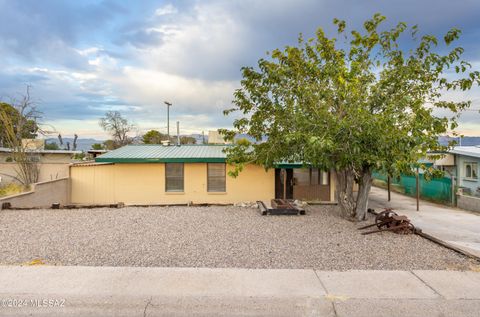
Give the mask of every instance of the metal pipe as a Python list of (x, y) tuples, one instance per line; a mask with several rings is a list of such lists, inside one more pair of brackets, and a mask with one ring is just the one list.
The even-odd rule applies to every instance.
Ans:
[(178, 120), (177, 122), (177, 145), (180, 146), (180, 141), (179, 130), (179, 126), (180, 122)]
[(167, 101), (164, 101), (164, 102), (167, 106), (167, 133), (168, 141), (170, 141), (169, 124), (169, 109), (171, 105), (172, 107), (172, 103)]

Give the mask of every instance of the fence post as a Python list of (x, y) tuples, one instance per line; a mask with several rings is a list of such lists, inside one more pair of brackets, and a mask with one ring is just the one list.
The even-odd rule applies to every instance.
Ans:
[(420, 195), (419, 184), (419, 169), (417, 166), (416, 173), (416, 210), (419, 211), (419, 199)]
[(455, 191), (455, 177), (452, 173), (451, 176), (451, 200), (452, 206), (456, 206)]
[(391, 183), (391, 179), (389, 174), (387, 177), (387, 185), (388, 197), (388, 201), (392, 200), (391, 199), (391, 189), (390, 187)]

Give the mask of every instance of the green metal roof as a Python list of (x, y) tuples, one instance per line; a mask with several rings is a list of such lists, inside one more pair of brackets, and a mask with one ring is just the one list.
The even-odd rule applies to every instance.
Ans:
[(95, 162), (128, 163), (171, 163), (175, 162), (192, 163), (202, 162), (217, 163), (221, 163), (226, 161), (226, 154), (222, 151), (227, 147), (224, 145), (182, 145), (178, 146), (174, 145), (167, 146), (161, 145), (128, 145), (116, 150), (108, 152), (95, 158)]

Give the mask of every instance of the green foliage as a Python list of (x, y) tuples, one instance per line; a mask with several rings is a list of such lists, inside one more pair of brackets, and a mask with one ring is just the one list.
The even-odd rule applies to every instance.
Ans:
[(87, 155), (86, 153), (82, 151), (81, 153), (74, 154), (73, 157), (74, 160), (84, 160), (84, 159)]
[(45, 150), (60, 150), (60, 149), (57, 143), (54, 142), (48, 143), (46, 141), (45, 146)]
[(193, 137), (185, 136), (181, 136), (180, 139), (180, 144), (196, 144), (196, 139)]
[(144, 144), (161, 144), (161, 141), (167, 140), (168, 139), (166, 134), (163, 134), (156, 130), (151, 130), (149, 131), (143, 135), (142, 140)]
[(113, 150), (117, 148), (118, 148), (116, 142), (113, 140), (105, 140), (103, 144), (105, 149), (108, 150)]
[(104, 144), (97, 143), (93, 143), (95, 144), (92, 144), (91, 148), (94, 150), (103, 150), (105, 148)]
[[(257, 162), (270, 169), (278, 161), (307, 162), (318, 168), (350, 174), (360, 183), (364, 176), (370, 176), (373, 169), (393, 175), (412, 168), (413, 164), (426, 155), (427, 150), (441, 151), (447, 149), (439, 145), (438, 138), (457, 126), (456, 120), (460, 112), (470, 106), (470, 101), (454, 101), (442, 99), (442, 92), (449, 90), (468, 90), (475, 84), (479, 84), (479, 71), (471, 71), (471, 65), (460, 59), (464, 49), (456, 46), (446, 54), (441, 53), (459, 37), (460, 31), (454, 28), (445, 35), (443, 47), (434, 36), (425, 35), (418, 39), (418, 26), (409, 29), (405, 23), (399, 23), (390, 30), (380, 31), (380, 25), (386, 18), (376, 13), (371, 20), (365, 21), (363, 30), (353, 30), (348, 34), (345, 21), (335, 20), (339, 33), (346, 42), (339, 46), (337, 38), (329, 38), (321, 28), (317, 30), (315, 38), (305, 41), (301, 36), (296, 47), (291, 46), (273, 51), (268, 59), (259, 59), (258, 68), (248, 67), (242, 68), (241, 88), (234, 93), (234, 107), (223, 113), (239, 112), (244, 116), (235, 120), (233, 131), (222, 131), (231, 141), (236, 133), (246, 133), (260, 141), (266, 136), (268, 141), (247, 146), (239, 144), (227, 151), (229, 161), (239, 168), (247, 162)], [(416, 46), (413, 50), (405, 51), (399, 47), (399, 36), (409, 36)], [(449, 117), (435, 115), (435, 109), (449, 109), (453, 115)], [(458, 73), (456, 79), (450, 80), (445, 73), (453, 69)]]
[[(169, 139), (167, 135), (160, 132), (156, 130), (151, 130), (149, 131), (143, 135), (142, 140), (144, 144), (161, 144), (162, 141), (170, 140), (170, 142), (175, 143), (177, 142), (177, 136), (172, 136), (171, 135)], [(180, 139), (180, 144), (196, 144), (196, 139), (192, 137), (186, 136), (181, 136)]]

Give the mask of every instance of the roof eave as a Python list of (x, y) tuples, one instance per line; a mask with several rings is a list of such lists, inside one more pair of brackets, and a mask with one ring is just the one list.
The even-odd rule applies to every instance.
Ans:
[(225, 163), (227, 159), (223, 158), (107, 158), (97, 157), (94, 162), (118, 163)]

